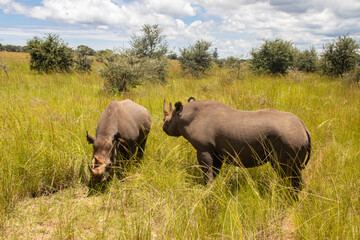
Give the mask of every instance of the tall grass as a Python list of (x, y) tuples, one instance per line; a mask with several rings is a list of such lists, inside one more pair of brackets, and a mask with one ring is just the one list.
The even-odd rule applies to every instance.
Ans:
[[(0, 62), (7, 62), (9, 77), (0, 72), (1, 85), (0, 122), (0, 216), (1, 238), (12, 239), (235, 239), (358, 239), (360, 235), (360, 189), (360, 126), (360, 86), (343, 83), (341, 79), (332, 79), (314, 74), (292, 73), (284, 77), (276, 76), (257, 76), (245, 71), (239, 80), (233, 80), (224, 69), (216, 69), (206, 77), (197, 79), (181, 76), (178, 64), (173, 61), (168, 83), (161, 85), (144, 85), (118, 96), (107, 96), (102, 93), (103, 80), (99, 77), (96, 71), (90, 74), (59, 74), (43, 75), (29, 71), (27, 55), (12, 55), (0, 53)], [(214, 183), (207, 186), (201, 184), (201, 172), (197, 166), (196, 153), (190, 144), (182, 138), (172, 138), (162, 132), (162, 100), (185, 102), (190, 95), (200, 99), (218, 100), (238, 109), (251, 110), (270, 108), (293, 112), (303, 120), (313, 136), (312, 156), (303, 174), (307, 185), (299, 196), (299, 201), (295, 202), (290, 199), (286, 187), (269, 165), (248, 169), (240, 168), (225, 164)], [(112, 100), (119, 100), (129, 98), (148, 108), (152, 115), (152, 127), (144, 157), (139, 163), (130, 165), (125, 171), (121, 179), (115, 177), (104, 193), (88, 196), (86, 184), (89, 177), (85, 166), (90, 162), (92, 148), (86, 142), (85, 129), (94, 134), (101, 113)]]

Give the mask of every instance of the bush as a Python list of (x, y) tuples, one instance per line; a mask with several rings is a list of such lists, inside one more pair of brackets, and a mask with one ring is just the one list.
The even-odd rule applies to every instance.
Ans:
[(165, 41), (165, 36), (160, 33), (164, 30), (157, 25), (144, 25), (142, 30), (144, 34), (141, 36), (133, 35), (131, 43), (132, 48), (123, 50), (118, 54), (109, 53), (108, 51), (103, 52), (101, 60), (105, 63), (106, 68), (101, 71), (101, 76), (105, 78), (105, 89), (109, 92), (115, 92), (119, 93), (128, 90), (128, 87), (134, 87), (146, 81), (155, 82), (165, 82), (168, 71), (169, 61), (165, 54), (167, 53), (167, 44)]
[(211, 48), (212, 43), (204, 40), (197, 40), (195, 44), (191, 45), (187, 48), (180, 49), (181, 56), (179, 57), (180, 65), (183, 71), (186, 71), (196, 77), (198, 77), (211, 67), (213, 53), (209, 52), (210, 46)]
[(8, 72), (8, 67), (6, 63), (1, 63), (0, 61), (0, 71), (3, 71), (7, 76), (8, 77), (9, 77)]
[(351, 83), (360, 83), (360, 68), (355, 68), (354, 70), (347, 72), (343, 75), (343, 78), (346, 82)]
[(358, 53), (359, 49), (359, 45), (356, 40), (347, 36), (339, 36), (336, 41), (323, 45), (324, 52), (322, 53), (321, 64), (321, 68), (323, 73), (329, 75), (339, 76), (339, 74), (342, 78), (344, 73), (354, 70), (359, 60), (359, 55)]
[(145, 57), (152, 58), (150, 59), (160, 58), (166, 54), (168, 50), (168, 45), (165, 39), (166, 35), (162, 35), (163, 29), (158, 24), (152, 25), (145, 24), (141, 30), (144, 33), (141, 36), (133, 35), (130, 44), (132, 47), (132, 54), (133, 54), (140, 58)]
[(128, 87), (134, 87), (142, 83), (141, 82), (140, 79), (142, 75), (142, 64), (141, 59), (127, 52), (119, 54), (113, 54), (104, 59), (104, 63), (106, 67), (100, 70), (100, 74), (105, 80), (104, 86), (105, 90), (109, 93), (120, 93), (128, 90)]
[(171, 52), (166, 56), (171, 60), (177, 60), (178, 58), (177, 54), (175, 52)]
[(142, 66), (144, 74), (142, 77), (145, 80), (155, 83), (162, 83), (166, 82), (166, 78), (168, 74), (169, 63), (169, 59), (164, 55), (163, 56), (156, 58), (143, 58), (142, 61)]
[(277, 39), (274, 41), (265, 40), (265, 43), (258, 49), (254, 49), (249, 53), (253, 56), (250, 60), (250, 65), (253, 71), (261, 73), (268, 73), (277, 74), (275, 73), (285, 74), (289, 67), (293, 66), (294, 54), (295, 49), (290, 41), (285, 41), (281, 39)]
[(101, 50), (97, 51), (96, 56), (96, 61), (104, 63), (106, 59), (112, 56), (113, 54), (114, 53), (110, 50), (108, 49), (104, 50)]
[(80, 45), (76, 48), (78, 49), (82, 49), (83, 52), (86, 52), (86, 55), (90, 56), (94, 56), (96, 55), (96, 51), (89, 47), (85, 45)]
[(318, 56), (315, 47), (311, 46), (310, 50), (306, 50), (302, 52), (298, 52), (295, 57), (294, 63), (294, 67), (296, 67), (299, 71), (310, 72), (314, 72), (317, 70), (318, 64)]
[(100, 72), (101, 76), (105, 79), (105, 90), (110, 93), (120, 93), (129, 90), (129, 87), (135, 87), (147, 81), (152, 82), (164, 82), (166, 78), (169, 61), (165, 55), (163, 57), (159, 58), (138, 57), (131, 52), (131, 50), (127, 49), (118, 54), (113, 54), (107, 57), (104, 61), (105, 66)]
[(48, 34), (47, 39), (41, 39), (37, 37), (27, 41), (27, 48), (30, 54), (30, 69), (33, 70), (47, 72), (56, 72), (69, 71), (73, 65), (73, 51), (60, 39), (58, 35)]
[(75, 52), (76, 57), (75, 61), (76, 65), (76, 69), (80, 71), (86, 72), (90, 72), (91, 70), (91, 65), (93, 61), (89, 56), (91, 55), (89, 54), (93, 54), (91, 50), (87, 47), (83, 45), (79, 45), (81, 46), (78, 46)]
[(240, 58), (232, 56), (231, 56), (227, 58), (225, 62), (225, 66), (227, 67), (231, 76), (236, 78), (239, 79), (241, 75), (241, 73), (243, 69), (242, 65), (243, 65), (244, 60), (243, 60)]
[(169, 63), (167, 59), (166, 54), (168, 51), (168, 44), (165, 40), (166, 36), (162, 34), (165, 29), (156, 24), (154, 25), (149, 25), (145, 24), (141, 30), (143, 33), (141, 36), (133, 35), (130, 42), (132, 49), (131, 47), (130, 53), (140, 59), (143, 65), (142, 67), (144, 68), (141, 72), (145, 73), (143, 76), (144, 79), (154, 82), (165, 82), (168, 71)]

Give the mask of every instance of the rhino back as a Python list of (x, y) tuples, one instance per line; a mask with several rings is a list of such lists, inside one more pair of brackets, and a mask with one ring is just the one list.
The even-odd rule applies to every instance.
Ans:
[(201, 148), (205, 150), (215, 149), (218, 153), (227, 152), (238, 152), (245, 148), (249, 148), (249, 145), (254, 148), (262, 148), (261, 141), (267, 139), (275, 139), (283, 144), (288, 144), (295, 148), (303, 146), (307, 142), (307, 138), (303, 124), (300, 119), (291, 113), (274, 110), (246, 111), (242, 111), (234, 109), (224, 104), (211, 101), (202, 101), (204, 102), (199, 104), (191, 106), (190, 103), (184, 105), (184, 110), (188, 111), (184, 116), (192, 120), (188, 120), (188, 124), (184, 128), (184, 137), (189, 140), (195, 148)]
[(125, 139), (130, 139), (135, 140), (139, 135), (140, 130), (144, 129), (149, 132), (150, 128), (150, 114), (147, 109), (128, 99), (121, 101), (115, 101), (111, 102), (101, 115), (97, 128), (97, 137), (102, 136), (112, 136), (116, 133), (120, 133), (121, 137)]

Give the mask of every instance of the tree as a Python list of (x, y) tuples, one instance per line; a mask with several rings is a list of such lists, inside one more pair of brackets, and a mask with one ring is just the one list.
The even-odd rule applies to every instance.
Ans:
[(358, 53), (359, 49), (359, 45), (356, 40), (346, 35), (344, 36), (339, 36), (336, 41), (323, 45), (324, 50), (321, 56), (321, 68), (324, 74), (339, 76), (343, 77), (343, 74), (352, 70), (355, 68), (359, 60), (359, 55)]
[(216, 60), (217, 60), (219, 56), (218, 53), (217, 48), (215, 48), (215, 50), (213, 52), (213, 59)]
[(101, 71), (101, 75), (105, 78), (105, 89), (109, 92), (115, 92), (119, 93), (128, 90), (129, 87), (134, 87), (147, 81), (152, 82), (164, 82), (168, 71), (169, 61), (165, 54), (167, 53), (167, 45), (164, 34), (162, 35), (163, 28), (161, 28), (157, 25), (145, 25), (141, 28), (144, 34), (141, 36), (133, 35), (132, 39), (130, 43), (133, 48), (121, 50), (118, 54), (104, 52), (102, 60), (105, 64), (106, 68)]
[(139, 57), (160, 58), (166, 54), (168, 50), (168, 44), (165, 40), (166, 36), (162, 34), (164, 29), (157, 24), (151, 25), (145, 24), (140, 31), (144, 32), (142, 36), (133, 35), (130, 44), (135, 55)]
[(13, 52), (24, 52), (24, 48), (21, 46), (12, 45), (6, 44), (8, 45), (1, 45), (0, 43), (0, 51)]
[(314, 46), (313, 46), (309, 49), (311, 50), (305, 50), (301, 52), (299, 51), (296, 55), (294, 61), (294, 65), (298, 70), (306, 72), (314, 72), (317, 70), (318, 64), (318, 56), (316, 50)]
[(165, 41), (166, 36), (162, 34), (165, 28), (160, 27), (158, 24), (152, 25), (145, 24), (141, 30), (143, 33), (141, 36), (133, 35), (130, 44), (132, 46), (130, 54), (140, 58), (143, 63), (143, 68), (146, 73), (143, 77), (150, 81), (161, 82), (165, 82), (166, 77), (168, 72), (169, 62), (166, 54), (168, 51), (168, 44), (166, 40)]
[(178, 58), (177, 54), (175, 52), (171, 52), (166, 56), (171, 60), (177, 60)]
[(85, 45), (80, 45), (76, 48), (79, 49), (81, 49), (82, 52), (86, 53), (86, 55), (90, 56), (94, 56), (96, 55), (96, 51), (89, 47)]
[(250, 60), (250, 65), (253, 70), (257, 72), (264, 73), (268, 73), (277, 74), (275, 73), (285, 74), (288, 68), (293, 65), (294, 53), (294, 49), (295, 49), (290, 41), (285, 41), (279, 38), (274, 41), (266, 40), (265, 39), (265, 43), (258, 49), (254, 49), (249, 53), (253, 56)]
[(39, 37), (35, 37), (32, 39), (27, 41), (27, 48), (30, 54), (30, 69), (33, 70), (47, 72), (56, 72), (69, 71), (73, 65), (73, 51), (60, 39), (58, 35), (48, 34), (47, 38), (41, 39)]
[(181, 56), (179, 58), (181, 69), (188, 72), (196, 77), (198, 77), (211, 67), (212, 59), (212, 55), (213, 55), (209, 50), (212, 44), (213, 43), (203, 40), (197, 40), (195, 44), (191, 45), (187, 48), (180, 49)]
[(88, 47), (84, 45), (79, 45), (81, 46), (78, 46), (75, 52), (76, 60), (75, 58), (76, 68), (77, 69), (84, 72), (90, 72), (91, 70), (91, 65), (93, 61), (90, 57), (89, 59), (90, 54), (94, 54), (93, 53), (92, 51), (96, 52), (95, 51)]

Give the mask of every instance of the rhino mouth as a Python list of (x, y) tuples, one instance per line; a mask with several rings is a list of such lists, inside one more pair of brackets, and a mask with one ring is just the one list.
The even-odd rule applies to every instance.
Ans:
[(109, 175), (109, 172), (107, 168), (108, 168), (106, 164), (102, 164), (99, 166), (95, 166), (97, 167), (91, 168), (89, 165), (89, 169), (91, 174), (91, 179), (92, 183), (96, 184), (99, 183), (106, 181)]

